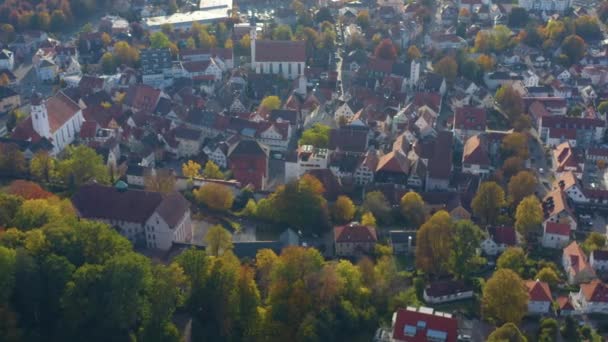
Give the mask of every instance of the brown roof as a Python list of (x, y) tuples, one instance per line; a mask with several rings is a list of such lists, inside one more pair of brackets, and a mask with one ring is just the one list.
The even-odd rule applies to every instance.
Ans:
[(528, 290), (529, 296), (531, 301), (546, 301), (551, 302), (552, 300), (551, 292), (547, 283), (537, 280), (536, 281), (532, 280), (527, 280), (525, 284)]
[(564, 311), (573, 311), (574, 309), (574, 307), (571, 302), (569, 296), (561, 296), (557, 298), (557, 302), (559, 306), (560, 310)]
[(120, 190), (110, 186), (105, 186), (95, 183), (91, 183), (80, 187), (76, 193), (72, 198), (72, 202), (77, 210), (80, 216), (86, 218), (124, 221), (128, 222), (145, 223), (156, 210), (171, 227), (176, 225), (185, 212), (189, 207), (188, 202), (178, 193), (173, 193), (165, 196), (158, 192), (153, 192), (129, 189), (127, 190)]
[(329, 146), (329, 150), (338, 150), (352, 152), (365, 152), (367, 148), (368, 138), (367, 139), (368, 131), (366, 130), (360, 129), (342, 128), (337, 129), (330, 129)]
[(255, 62), (268, 62), (273, 61), (280, 62), (305, 62), (306, 58), (306, 46), (304, 41), (286, 41), (278, 40), (274, 41), (270, 40), (255, 40)]
[(571, 266), (569, 272), (576, 274), (585, 269), (591, 270), (590, 272), (594, 273), (593, 269), (589, 266), (588, 262), (587, 257), (581, 248), (575, 240), (563, 249), (563, 254), (569, 258)]
[(46, 103), (45, 103), (48, 115), (51, 134), (57, 131), (79, 111), (80, 111), (80, 107), (73, 101), (61, 91), (55, 95), (46, 100)]
[(376, 172), (385, 171), (385, 172), (404, 173), (409, 173), (409, 164), (406, 156), (399, 151), (391, 151), (391, 152), (380, 157), (379, 161), (377, 165)]
[(482, 136), (476, 135), (469, 138), (464, 145), (463, 156), (462, 160), (464, 164), (468, 164), (489, 165), (490, 161), (488, 153), (486, 149), (487, 147), (487, 142), (483, 141)]
[(439, 132), (435, 142), (435, 147), (433, 157), (429, 159), (428, 170), (430, 177), (435, 178), (445, 179), (449, 178), (452, 171), (452, 153), (453, 137), (452, 132), (446, 131)]
[(601, 302), (605, 303), (608, 302), (608, 287), (603, 283), (599, 280), (595, 279), (589, 283), (580, 285), (580, 289), (585, 298), (589, 302)]
[(334, 228), (334, 234), (335, 242), (338, 243), (371, 242), (376, 242), (377, 238), (376, 231), (374, 227), (360, 225), (356, 223), (352, 223), (344, 226), (338, 226)]
[(154, 110), (160, 97), (161, 91), (147, 85), (141, 84), (130, 86), (127, 92), (125, 100), (125, 104), (138, 110)]
[(546, 218), (561, 213), (562, 211), (566, 211), (572, 215), (572, 211), (562, 190), (558, 188), (553, 190), (547, 194), (543, 200), (542, 204), (544, 213)]
[(547, 222), (545, 228), (545, 232), (549, 234), (568, 236), (570, 235), (570, 227), (568, 224), (552, 222)]
[(517, 243), (517, 239), (516, 232), (514, 227), (508, 226), (500, 226), (496, 227), (489, 227), (488, 232), (491, 237), (493, 241), (499, 244), (504, 244), (509, 246), (513, 246)]

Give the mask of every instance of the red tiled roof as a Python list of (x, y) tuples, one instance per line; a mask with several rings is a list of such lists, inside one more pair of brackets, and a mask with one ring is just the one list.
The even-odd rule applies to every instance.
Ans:
[[(397, 341), (418, 342), (425, 342), (431, 340), (426, 336), (431, 330), (436, 332), (445, 333), (446, 337), (445, 342), (457, 342), (457, 333), (458, 323), (457, 319), (443, 315), (434, 314), (430, 313), (415, 311), (408, 309), (399, 309), (396, 314), (392, 337)], [(412, 330), (413, 334), (406, 335), (407, 327)]]
[(187, 71), (191, 73), (194, 72), (203, 72), (208, 68), (210, 64), (209, 60), (205, 61), (201, 61), (187, 62), (182, 63), (183, 68)]
[(483, 141), (479, 135), (476, 135), (469, 138), (465, 143), (463, 153), (463, 164), (472, 164), (481, 165), (485, 166), (490, 165), (490, 161), (488, 153), (486, 149), (487, 142)]
[(90, 139), (95, 137), (96, 136), (97, 128), (97, 122), (93, 121), (85, 121), (83, 124), (79, 133), (80, 134), (80, 138), (85, 139)]
[(580, 285), (580, 289), (585, 298), (589, 302), (597, 302), (608, 303), (608, 287), (603, 283), (599, 280), (595, 279), (589, 283)]
[(374, 227), (365, 226), (353, 223), (343, 226), (338, 226), (334, 228), (334, 234), (335, 242), (338, 243), (377, 242), (377, 238), (376, 231)]
[(156, 106), (160, 97), (161, 91), (147, 85), (141, 84), (130, 86), (126, 95), (125, 104), (138, 110), (153, 110)]
[(440, 109), (441, 99), (441, 95), (437, 93), (416, 93), (413, 99), (413, 102), (416, 108), (421, 107), (425, 105), (437, 113), (439, 113)]
[(12, 139), (29, 141), (36, 142), (41, 139), (40, 135), (33, 129), (33, 126), (31, 116), (21, 122), (16, 126), (11, 135)]
[(568, 224), (552, 222), (547, 222), (546, 224), (545, 231), (546, 233), (551, 234), (566, 236), (570, 236), (570, 227)]
[(255, 62), (305, 62), (306, 58), (306, 46), (304, 41), (289, 41), (255, 40)]
[(80, 111), (80, 107), (72, 100), (61, 91), (55, 95), (47, 99), (45, 104), (47, 110), (51, 134), (57, 131), (79, 111)]
[(574, 307), (571, 302), (569, 296), (561, 296), (557, 298), (557, 302), (561, 311), (573, 311), (574, 309)]
[(456, 109), (454, 116), (454, 128), (457, 129), (478, 130), (481, 131), (485, 130), (486, 126), (486, 110), (483, 108), (474, 107), (470, 106), (464, 106)]
[(551, 302), (552, 300), (551, 292), (547, 283), (538, 280), (534, 281), (535, 280), (530, 280), (525, 282), (525, 284), (528, 289), (529, 297), (531, 301), (540, 301)]
[(510, 246), (514, 246), (517, 242), (516, 232), (514, 227), (502, 226), (497, 227), (493, 227), (489, 228), (489, 232), (495, 242), (499, 244), (504, 244)]

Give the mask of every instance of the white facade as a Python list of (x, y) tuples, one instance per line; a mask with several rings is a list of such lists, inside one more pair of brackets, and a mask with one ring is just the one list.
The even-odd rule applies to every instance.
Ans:
[(31, 113), (32, 125), (35, 132), (42, 137), (52, 140), (54, 147), (53, 153), (56, 154), (62, 151), (74, 141), (84, 121), (82, 110), (79, 110), (66, 121), (64, 122), (62, 126), (54, 130), (51, 129), (49, 121), (49, 114), (46, 108), (46, 102), (42, 101), (39, 106), (32, 104), (31, 109)]
[(14, 68), (14, 55), (12, 51), (5, 49), (0, 52), (1, 57), (0, 60), (0, 69), (4, 69), (13, 70)]
[(154, 212), (152, 216), (145, 222), (145, 236), (146, 246), (149, 248), (155, 248), (163, 250), (169, 250), (173, 242), (184, 242), (189, 241), (192, 237), (192, 227), (189, 209), (182, 217), (177, 225), (172, 230), (169, 226), (157, 212)]
[(544, 226), (542, 241), (542, 246), (546, 248), (562, 248), (569, 244), (570, 240), (569, 234), (562, 235), (562, 234), (551, 233), (547, 232), (547, 222), (545, 222)]
[(176, 139), (179, 143), (178, 148), (178, 155), (181, 157), (187, 157), (194, 156), (198, 154), (200, 150), (201, 142), (196, 140), (193, 140), (176, 138)]
[(213, 150), (212, 150), (208, 147), (204, 147), (203, 151), (211, 161), (212, 161), (218, 166), (221, 168), (225, 169), (227, 166), (227, 160), (226, 156), (222, 150), (218, 147), (217, 147)]
[(36, 70), (37, 76), (40, 81), (47, 82), (51, 82), (55, 80), (58, 74), (58, 67), (55, 63), (51, 62), (47, 63), (44, 63), (39, 67)]
[(532, 314), (543, 314), (548, 313), (551, 305), (551, 301), (535, 301), (529, 300), (528, 303), (528, 312)]
[(426, 288), (423, 293), (423, 298), (426, 303), (433, 304), (437, 304), (466, 299), (473, 297), (473, 290), (458, 292), (451, 294), (440, 296), (429, 296), (427, 293)]
[(570, 0), (519, 0), (519, 6), (527, 10), (532, 11), (555, 12), (563, 12), (572, 6), (571, 5)]
[(288, 131), (287, 136), (283, 136), (282, 134), (278, 132), (274, 125), (272, 125), (267, 129), (261, 133), (257, 141), (268, 146), (273, 151), (284, 151), (288, 148), (289, 138), (291, 134), (291, 128), (292, 127), (288, 126)]
[(254, 70), (259, 74), (271, 74), (280, 75), (285, 78), (291, 80), (296, 78), (303, 74), (305, 67), (305, 62), (262, 62), (256, 61), (253, 63)]
[(608, 259), (600, 259), (596, 258), (595, 251), (593, 251), (590, 256), (590, 265), (597, 271), (603, 271), (608, 270)]

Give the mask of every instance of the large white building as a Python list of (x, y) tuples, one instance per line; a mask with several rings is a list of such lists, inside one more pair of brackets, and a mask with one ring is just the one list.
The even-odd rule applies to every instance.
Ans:
[(251, 51), (252, 67), (255, 72), (259, 74), (271, 74), (278, 75), (291, 80), (303, 75), (306, 67), (306, 43), (303, 41), (257, 40), (257, 32), (255, 24), (252, 28), (250, 33), (251, 41)]
[(571, 7), (571, 0), (519, 0), (519, 6), (527, 10), (532, 11), (555, 12), (563, 12)]
[(74, 141), (79, 132), (84, 121), (81, 108), (70, 98), (60, 91), (53, 96), (45, 100), (38, 93), (34, 93), (31, 99), (31, 114), (29, 118), (23, 121), (17, 126), (12, 135), (14, 139), (36, 142), (43, 138), (48, 139), (53, 145), (53, 153), (57, 154)]
[(93, 183), (81, 186), (73, 197), (72, 202), (80, 217), (103, 222), (118, 228), (120, 233), (134, 243), (150, 248), (165, 250), (170, 249), (173, 242), (189, 242), (192, 237), (192, 226), (190, 214), (190, 204), (182, 195), (177, 192), (166, 194), (155, 192), (128, 189), (126, 183), (119, 182), (113, 187)]

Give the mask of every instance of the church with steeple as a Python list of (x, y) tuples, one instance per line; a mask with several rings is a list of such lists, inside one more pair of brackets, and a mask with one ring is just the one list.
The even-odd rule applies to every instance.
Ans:
[(74, 141), (78, 134), (84, 121), (82, 110), (79, 105), (61, 91), (45, 100), (39, 93), (34, 92), (31, 98), (31, 110), (30, 117), (20, 123), (12, 133), (11, 138), (18, 140), (23, 140), (35, 143), (44, 138), (53, 144), (53, 154), (58, 154)]

